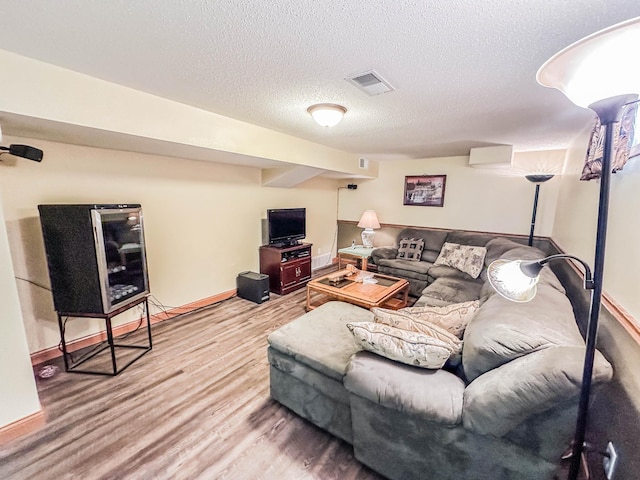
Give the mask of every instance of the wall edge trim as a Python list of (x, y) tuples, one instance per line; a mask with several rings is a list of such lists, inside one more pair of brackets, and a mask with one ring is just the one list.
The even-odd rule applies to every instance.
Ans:
[(45, 416), (44, 411), (41, 409), (36, 412), (13, 422), (0, 428), (0, 445), (4, 444), (36, 430), (42, 427), (45, 422)]

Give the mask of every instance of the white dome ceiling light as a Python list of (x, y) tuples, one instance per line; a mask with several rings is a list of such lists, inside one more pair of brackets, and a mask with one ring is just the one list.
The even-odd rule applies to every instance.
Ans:
[(310, 106), (307, 110), (309, 113), (318, 124), (325, 127), (331, 127), (337, 125), (342, 119), (347, 110), (345, 107), (335, 104), (324, 103)]

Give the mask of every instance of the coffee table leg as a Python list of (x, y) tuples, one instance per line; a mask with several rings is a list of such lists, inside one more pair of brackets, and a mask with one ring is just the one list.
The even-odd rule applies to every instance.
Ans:
[(403, 306), (402, 308), (406, 307), (408, 302), (408, 295), (409, 285), (408, 285), (404, 288), (403, 295)]

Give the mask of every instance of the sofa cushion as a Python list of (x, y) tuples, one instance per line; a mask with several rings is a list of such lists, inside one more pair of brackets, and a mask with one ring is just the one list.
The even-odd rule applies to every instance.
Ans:
[(373, 314), (367, 310), (348, 303), (335, 301), (326, 303), (272, 332), (268, 337), (268, 342), (271, 347), (318, 371), (331, 378), (341, 381), (351, 356), (362, 348), (353, 341), (353, 337), (346, 326), (347, 322), (373, 321)]
[(407, 260), (393, 258), (395, 259), (381, 259), (377, 261), (377, 265), (380, 266), (395, 270), (401, 275), (426, 281), (428, 270), (434, 265), (425, 261), (418, 262), (414, 262)]
[(422, 239), (410, 238), (402, 238), (399, 243), (397, 258), (410, 261), (419, 262), (421, 259), (422, 253), (424, 246), (424, 242)]
[(514, 303), (498, 295), (491, 296), (476, 313), (465, 332), (463, 350), (463, 365), (466, 376), (471, 380), (514, 359), (536, 351), (555, 346), (584, 346), (584, 342), (578, 330), (569, 299), (562, 293), (548, 285), (540, 285), (536, 296), (532, 301), (525, 303)]
[(462, 345), (460, 338), (450, 331), (444, 326), (429, 322), (429, 318), (425, 315), (423, 319), (420, 315), (412, 315), (408, 309), (395, 310), (391, 310), (383, 308), (372, 308), (371, 310), (374, 315), (375, 322), (380, 323), (404, 330), (412, 331), (424, 334), (438, 339), (450, 345), (454, 353), (459, 353), (461, 349)]
[(445, 277), (437, 279), (423, 290), (421, 296), (413, 306), (423, 306), (428, 305), (441, 306), (456, 303), (461, 303), (479, 299), (480, 290), (484, 282), (477, 280), (465, 280)]
[(464, 382), (453, 374), (444, 370), (426, 370), (400, 364), (366, 352), (358, 352), (352, 359), (343, 383), (348, 391), (372, 402), (397, 411), (418, 415), (428, 421), (437, 422), (449, 425), (455, 425), (461, 423), (464, 388)]
[(426, 334), (399, 329), (391, 326), (373, 322), (353, 322), (347, 324), (358, 344), (364, 349), (393, 360), (418, 367), (434, 369), (441, 369), (454, 351), (450, 344)]
[(399, 312), (410, 314), (417, 321), (425, 321), (437, 326), (456, 336), (456, 338), (461, 338), (467, 326), (479, 308), (479, 300), (471, 301), (443, 306), (416, 306), (403, 308)]
[(468, 274), (474, 279), (478, 277), (484, 266), (484, 258), (486, 254), (486, 247), (463, 245), (445, 242), (438, 257), (433, 265), (448, 265)]
[(439, 278), (445, 277), (450, 278), (466, 280), (473, 280), (473, 277), (467, 273), (460, 270), (451, 266), (440, 264), (436, 265), (434, 264), (428, 271), (428, 275), (430, 282), (432, 282)]
[[(585, 351), (585, 347), (551, 347), (525, 356), (485, 373), (468, 385), (464, 393), (463, 423), (465, 427), (483, 435), (503, 436), (532, 415), (541, 413), (562, 402), (577, 396), (580, 391)], [(594, 363), (593, 383), (597, 384), (610, 380), (612, 373), (611, 365), (597, 351)]]
[(489, 266), (492, 262), (500, 258), (505, 253), (508, 251), (518, 247), (522, 247), (523, 245), (512, 240), (502, 237), (496, 237), (489, 241), (486, 245), (487, 252), (485, 258), (485, 266)]

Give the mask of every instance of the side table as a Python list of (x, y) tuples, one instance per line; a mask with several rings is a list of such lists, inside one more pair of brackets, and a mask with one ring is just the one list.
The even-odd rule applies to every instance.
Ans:
[(344, 248), (338, 250), (338, 270), (342, 270), (342, 262), (343, 258), (349, 258), (362, 261), (360, 270), (367, 271), (368, 263), (368, 259), (371, 255), (374, 248), (368, 248), (361, 246), (356, 245), (356, 246)]
[[(74, 373), (82, 373), (115, 376), (152, 349), (152, 343), (151, 328), (148, 301), (148, 297), (146, 296), (123, 306), (112, 312), (107, 314), (93, 314), (66, 312), (59, 312), (57, 313), (61, 339), (61, 347), (66, 372)], [(105, 331), (107, 339), (107, 343), (97, 348), (98, 349), (91, 350), (75, 362), (72, 361), (70, 353), (67, 349), (65, 337), (65, 322), (62, 317), (73, 318), (102, 318), (105, 322)], [(111, 318), (124, 312), (144, 302), (144, 309), (146, 317), (147, 341), (146, 345), (137, 345), (116, 343), (113, 333)], [(78, 367), (96, 356), (107, 349), (109, 350), (111, 371), (102, 371), (96, 370), (78, 369)], [(128, 350), (138, 350), (137, 354), (132, 358), (128, 358), (126, 364), (119, 367), (117, 363), (116, 354), (116, 348)], [(140, 327), (144, 323), (140, 318)]]

